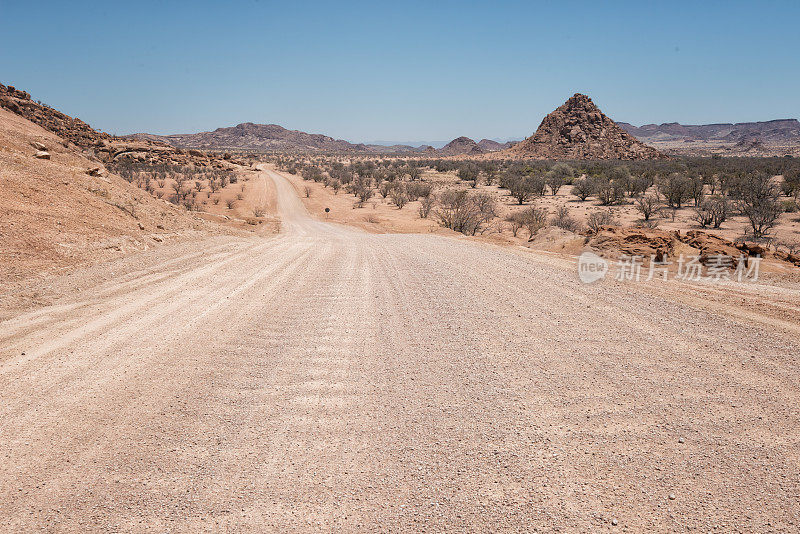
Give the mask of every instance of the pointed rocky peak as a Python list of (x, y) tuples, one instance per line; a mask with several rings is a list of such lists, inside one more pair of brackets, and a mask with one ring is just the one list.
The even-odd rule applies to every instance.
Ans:
[(545, 117), (534, 135), (515, 145), (509, 152), (517, 156), (538, 159), (612, 159), (627, 160), (664, 158), (656, 149), (643, 144), (628, 133), (602, 112), (587, 95), (576, 93), (561, 106)]

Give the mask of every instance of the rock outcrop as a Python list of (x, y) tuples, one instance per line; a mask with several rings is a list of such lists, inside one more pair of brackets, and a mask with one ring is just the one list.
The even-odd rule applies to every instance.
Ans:
[(642, 143), (626, 132), (611, 119), (601, 112), (588, 96), (581, 94), (576, 94), (561, 106), (545, 117), (534, 135), (517, 144), (507, 151), (509, 155), (526, 158), (561, 160), (624, 160), (657, 159), (666, 157), (657, 150)]
[[(106, 163), (128, 160), (143, 162), (194, 165), (202, 167), (211, 166), (219, 168), (227, 168), (231, 166), (232, 161), (226, 161), (220, 153), (183, 150), (160, 141), (159, 136), (139, 139), (114, 137), (106, 133), (96, 130), (86, 123), (31, 99), (30, 93), (0, 83), (0, 107), (18, 115), (57, 135), (64, 146), (73, 145), (86, 153), (90, 157)], [(44, 145), (33, 140), (30, 145), (37, 150), (35, 157), (41, 159), (49, 159), (50, 155)]]
[(79, 119), (73, 118), (52, 108), (32, 100), (29, 93), (18, 90), (14, 87), (0, 84), (0, 107), (5, 108), (54, 133), (63, 139), (69, 141), (82, 148), (89, 148), (112, 138), (109, 134), (95, 130)]
[(439, 155), (445, 156), (466, 155), (479, 155), (485, 152), (475, 141), (467, 137), (462, 136), (455, 139), (443, 147), (438, 151)]

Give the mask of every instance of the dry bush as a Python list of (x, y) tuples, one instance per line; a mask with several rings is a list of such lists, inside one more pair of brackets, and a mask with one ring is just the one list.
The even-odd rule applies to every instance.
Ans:
[(409, 200), (409, 198), (404, 187), (401, 185), (399, 185), (393, 189), (390, 194), (393, 203), (400, 209), (401, 209), (406, 205)]
[(614, 215), (610, 209), (591, 212), (587, 218), (586, 226), (590, 233), (594, 234), (598, 233), (603, 226), (607, 226), (614, 225), (616, 222)]
[(592, 195), (594, 191), (593, 190), (592, 183), (589, 179), (585, 178), (580, 178), (574, 181), (571, 191), (572, 194), (578, 197), (581, 201), (585, 201), (588, 197)]
[(420, 198), (420, 205), (418, 211), (420, 218), (427, 219), (437, 199), (432, 195), (431, 195)]
[(524, 226), (528, 232), (530, 241), (546, 224), (548, 213), (546, 209), (544, 208), (529, 207), (519, 212), (521, 218)]
[(724, 197), (711, 197), (702, 201), (700, 205), (696, 207), (694, 218), (703, 228), (710, 226), (714, 228), (720, 228), (721, 225), (728, 217), (730, 209), (728, 200)]
[(543, 208), (537, 208), (532, 206), (525, 209), (508, 214), (505, 219), (509, 226), (514, 237), (517, 237), (520, 229), (524, 228), (528, 231), (529, 239), (532, 239), (540, 229), (546, 226), (548, 211)]
[(674, 172), (658, 181), (658, 189), (664, 197), (669, 207), (676, 209), (681, 209), (683, 203), (690, 198), (693, 186), (691, 179), (681, 173)]
[(492, 196), (486, 193), (469, 193), (465, 190), (448, 189), (442, 192), (439, 196), (435, 214), (441, 226), (469, 235), (475, 235), (484, 231), (491, 222), (497, 215), (497, 209), (496, 202)]
[(757, 239), (763, 238), (775, 225), (781, 213), (781, 208), (778, 201), (779, 195), (778, 188), (769, 175), (761, 172), (756, 172), (742, 177), (737, 183), (734, 189), (734, 193), (738, 201), (739, 210), (748, 220), (751, 226), (753, 237)]
[(569, 210), (566, 206), (559, 206), (557, 209), (555, 214), (551, 220), (550, 224), (568, 231), (576, 233), (580, 231), (581, 227), (580, 223), (571, 217)]
[(661, 207), (661, 203), (658, 197), (655, 195), (649, 194), (651, 195), (644, 195), (636, 200), (636, 208), (642, 215), (645, 221), (650, 220), (653, 215), (657, 214)]

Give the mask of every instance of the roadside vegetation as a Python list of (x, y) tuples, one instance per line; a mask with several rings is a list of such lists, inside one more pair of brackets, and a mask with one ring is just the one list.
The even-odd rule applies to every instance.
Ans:
[(783, 232), (779, 240), (775, 230), (798, 222), (798, 198), (800, 194), (800, 161), (790, 158), (687, 158), (662, 161), (602, 162), (574, 162), (385, 158), (356, 158), (344, 156), (271, 156), (279, 169), (323, 185), (335, 194), (353, 194), (355, 210), (376, 202), (393, 205), (399, 211), (414, 203), (410, 213), (467, 235), (503, 234), (532, 241), (544, 228), (553, 227), (578, 234), (590, 235), (607, 226), (621, 225), (650, 229), (694, 229), (723, 234), (732, 240), (748, 240), (795, 250), (798, 246), (790, 234), (798, 232)]

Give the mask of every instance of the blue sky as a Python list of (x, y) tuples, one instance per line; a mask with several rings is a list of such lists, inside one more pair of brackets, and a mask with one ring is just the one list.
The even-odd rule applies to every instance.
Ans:
[(111, 133), (185, 133), (248, 122), (270, 123), (351, 140), (448, 140), (458, 136), (506, 138), (530, 136), (544, 116), (576, 92), (586, 92), (611, 118), (636, 124), (668, 122), (698, 123), (800, 118), (800, 2), (586, 2), (286, 2), (259, 1), (227, 2), (25, 2), (0, 0), (0, 82), (26, 90), (39, 100)]

